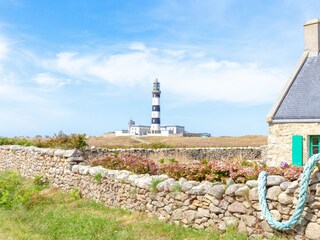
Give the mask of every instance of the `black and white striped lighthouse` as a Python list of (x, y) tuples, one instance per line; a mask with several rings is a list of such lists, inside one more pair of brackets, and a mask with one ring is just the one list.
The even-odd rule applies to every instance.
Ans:
[(157, 79), (153, 82), (152, 100), (152, 104), (151, 125), (151, 133), (161, 133), (160, 126), (160, 95), (161, 93), (160, 88), (160, 84)]

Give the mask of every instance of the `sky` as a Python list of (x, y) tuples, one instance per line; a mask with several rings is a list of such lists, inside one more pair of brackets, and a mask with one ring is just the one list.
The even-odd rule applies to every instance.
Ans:
[(320, 1), (314, 0), (301, 1), (297, 0), (270, 1), (242, 0), (137, 0), (133, 1), (115, 0), (62, 0), (50, 1), (28, 0), (0, 0), (0, 136), (21, 136), (52, 135), (61, 131), (68, 133), (85, 133), (91, 136), (126, 128), (130, 118), (140, 125), (151, 125), (151, 100), (152, 82), (157, 78), (161, 85), (161, 125), (184, 125), (188, 132), (207, 132), (215, 136), (268, 135), (268, 126), (265, 119), (268, 113), (298, 61), (303, 51), (303, 25), (307, 20), (319, 17)]

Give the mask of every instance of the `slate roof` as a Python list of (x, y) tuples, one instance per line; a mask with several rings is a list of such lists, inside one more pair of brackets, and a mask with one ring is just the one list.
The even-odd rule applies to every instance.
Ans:
[(274, 115), (272, 120), (287, 120), (320, 119), (320, 55), (315, 56), (309, 56), (302, 67), (292, 83), (281, 103)]

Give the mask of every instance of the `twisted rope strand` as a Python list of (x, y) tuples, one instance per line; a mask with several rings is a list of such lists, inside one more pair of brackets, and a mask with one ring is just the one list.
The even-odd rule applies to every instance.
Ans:
[(299, 199), (298, 199), (296, 207), (292, 215), (289, 220), (281, 222), (278, 221), (273, 218), (271, 213), (268, 208), (266, 197), (267, 191), (266, 187), (268, 172), (263, 171), (259, 174), (258, 181), (258, 189), (259, 201), (263, 216), (263, 217), (269, 224), (272, 227), (279, 230), (288, 230), (292, 228), (300, 222), (304, 208), (306, 200), (310, 176), (312, 172), (314, 164), (320, 160), (320, 153), (310, 157), (304, 167), (301, 180), (300, 187)]

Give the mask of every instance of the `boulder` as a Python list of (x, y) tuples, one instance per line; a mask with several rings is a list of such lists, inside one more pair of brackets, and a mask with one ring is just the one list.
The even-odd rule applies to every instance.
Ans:
[(198, 182), (194, 181), (188, 181), (184, 182), (180, 182), (181, 186), (181, 190), (184, 192), (188, 191), (193, 187), (199, 184)]
[(225, 211), (220, 208), (212, 204), (210, 204), (209, 209), (210, 211), (217, 214), (224, 213), (224, 212)]
[(310, 239), (311, 240), (318, 240), (320, 235), (320, 225), (317, 223), (311, 222), (307, 225), (305, 233), (306, 238)]
[[(89, 172), (90, 175), (93, 176), (97, 175), (98, 174), (104, 175), (106, 171), (106, 169), (101, 166), (96, 166), (94, 167), (90, 167)], [(130, 173), (129, 171), (128, 173)]]
[(283, 192), (279, 194), (278, 199), (279, 202), (284, 205), (292, 204), (293, 202), (293, 197), (289, 196), (284, 192)]
[(250, 180), (246, 182), (246, 186), (247, 185), (251, 188), (259, 187), (258, 186), (258, 181), (256, 180)]
[(226, 188), (224, 185), (221, 184), (213, 186), (211, 191), (208, 191), (208, 193), (212, 195), (217, 199), (222, 199), (223, 195), (224, 195)]
[(206, 190), (205, 186), (201, 185), (197, 185), (199, 186), (195, 186), (191, 188), (190, 193), (196, 195), (204, 195), (206, 194)]
[(264, 220), (260, 223), (260, 225), (261, 227), (264, 232), (271, 232), (272, 234), (273, 230), (268, 223)]
[(178, 220), (182, 218), (183, 212), (181, 209), (177, 209), (173, 211), (171, 216), (172, 220)]
[(177, 193), (173, 193), (173, 198), (179, 201), (183, 201), (182, 202), (186, 200), (187, 198), (188, 200), (188, 195), (182, 192), (175, 192)]
[(227, 186), (235, 184), (234, 180), (232, 178), (228, 178), (226, 181), (226, 185), (229, 185)]
[(248, 196), (250, 188), (246, 185), (245, 185), (241, 187), (236, 190), (235, 193), (236, 196), (240, 196), (245, 197), (243, 196)]
[(291, 183), (292, 182), (286, 181), (280, 184), (280, 186), (281, 190), (284, 191), (286, 190)]
[(257, 223), (257, 218), (251, 215), (244, 215), (243, 214), (242, 219), (247, 226), (254, 227)]
[(247, 210), (243, 204), (239, 202), (237, 202), (237, 201), (233, 203), (228, 206), (228, 211), (232, 213), (246, 213), (247, 211)]
[(273, 186), (279, 186), (283, 181), (284, 183), (285, 179), (283, 176), (272, 175), (268, 175), (270, 176), (267, 176), (267, 182), (266, 186), (268, 187)]
[(259, 199), (258, 194), (258, 188), (253, 188), (249, 190), (249, 200), (252, 201), (257, 201)]
[(195, 220), (196, 216), (196, 211), (192, 210), (186, 210), (188, 211), (184, 211), (184, 216), (190, 224), (192, 222)]
[(226, 189), (225, 194), (229, 196), (233, 196), (235, 195), (235, 191), (241, 186), (238, 184), (233, 184), (231, 185)]
[(196, 214), (197, 219), (198, 218), (202, 218), (205, 217), (210, 218), (210, 211), (207, 209), (202, 208), (198, 208), (198, 210)]
[(293, 181), (295, 182), (290, 183), (287, 188), (286, 191), (287, 194), (294, 194), (294, 193), (299, 186), (298, 181)]
[(278, 197), (281, 192), (282, 194), (282, 191), (280, 187), (281, 186), (272, 186), (274, 187), (270, 187), (267, 191), (266, 199), (267, 198), (269, 200), (278, 200)]
[(79, 165), (73, 165), (71, 171), (74, 173), (79, 173)]
[(270, 212), (275, 220), (280, 221), (282, 220), (281, 214), (276, 210), (270, 210)]

